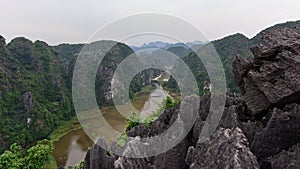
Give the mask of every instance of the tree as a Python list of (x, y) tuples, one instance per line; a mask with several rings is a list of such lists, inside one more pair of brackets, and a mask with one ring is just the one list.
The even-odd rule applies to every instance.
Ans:
[(49, 155), (52, 151), (53, 149), (53, 144), (51, 141), (45, 140), (41, 140), (43, 141), (40, 141), (34, 146), (28, 149), (27, 151), (22, 149), (22, 148), (15, 143), (10, 146), (10, 150), (9, 151), (5, 151), (1, 156), (0, 154), (0, 168), (3, 169), (43, 169), (49, 160)]

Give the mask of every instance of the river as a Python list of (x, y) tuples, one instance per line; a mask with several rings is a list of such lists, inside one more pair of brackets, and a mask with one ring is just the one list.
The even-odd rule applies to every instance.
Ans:
[[(82, 129), (71, 131), (71, 132), (64, 136), (58, 141), (54, 143), (55, 148), (52, 154), (55, 158), (58, 166), (68, 168), (68, 166), (73, 166), (83, 160), (88, 149), (93, 145), (93, 142)], [(150, 115), (152, 112), (157, 110), (160, 106), (162, 102), (169, 94), (159, 85), (155, 83), (156, 89), (149, 94), (142, 94), (132, 101), (132, 104), (136, 109), (141, 111), (141, 115), (144, 116)], [(124, 128), (127, 124), (126, 120), (121, 114), (125, 114), (131, 111), (128, 105), (122, 105), (121, 112), (118, 112), (115, 108), (107, 107), (101, 108), (101, 112), (103, 112), (103, 115), (110, 125), (115, 129), (121, 132), (124, 131)], [(96, 124), (99, 125), (99, 123)]]

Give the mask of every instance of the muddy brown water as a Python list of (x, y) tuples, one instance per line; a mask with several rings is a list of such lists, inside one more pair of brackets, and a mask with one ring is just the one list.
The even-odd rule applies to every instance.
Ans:
[(81, 128), (80, 130), (72, 131), (66, 135), (64, 136), (58, 141), (54, 143), (55, 148), (52, 154), (55, 158), (58, 165), (58, 166), (62, 166), (67, 168), (67, 166), (73, 166), (82, 160), (83, 160), (88, 149), (93, 143), (93, 142), (86, 134)]
[[(54, 143), (55, 148), (52, 154), (55, 158), (58, 166), (68, 168), (68, 166), (73, 166), (83, 160), (85, 156), (88, 149), (93, 145), (93, 141), (89, 137), (82, 128), (78, 130), (72, 131), (64, 136), (58, 141)], [(160, 97), (167, 97), (165, 96), (159, 96), (153, 97), (158, 91), (165, 92), (162, 88), (156, 88), (151, 94), (147, 93), (142, 94), (132, 101), (132, 105), (138, 110), (144, 110), (148, 112), (155, 111), (159, 107), (161, 102), (163, 99)], [(125, 114), (131, 111), (127, 105), (122, 105), (121, 110), (124, 112), (118, 112), (115, 108), (111, 107), (104, 107), (100, 109), (107, 122), (115, 129), (122, 132), (127, 124), (126, 119), (120, 114)], [(88, 119), (91, 124), (99, 125), (99, 122), (92, 118)], [(111, 137), (115, 137), (112, 134)]]

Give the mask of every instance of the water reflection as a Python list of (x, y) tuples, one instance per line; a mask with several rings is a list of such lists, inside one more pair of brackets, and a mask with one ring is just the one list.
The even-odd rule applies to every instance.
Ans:
[(54, 143), (55, 149), (52, 154), (56, 159), (58, 166), (63, 166), (67, 168), (67, 166), (73, 166), (75, 165), (82, 160), (83, 160), (88, 149), (93, 143), (86, 134), (83, 130), (77, 130), (71, 132), (63, 137), (57, 142)]
[[(77, 164), (83, 160), (89, 147), (93, 146), (93, 142), (84, 131), (83, 129), (78, 129), (80, 130), (72, 131), (68, 134), (64, 136), (58, 141), (54, 143), (55, 149), (52, 154), (55, 158), (57, 162), (58, 166), (68, 168), (68, 166), (73, 166)], [(154, 112), (158, 109), (162, 101), (169, 95), (160, 85), (156, 85), (156, 89), (150, 93), (144, 93), (140, 95), (132, 101), (132, 105), (138, 110), (142, 112), (141, 115), (145, 116), (149, 115)], [(121, 115), (125, 115), (132, 111), (130, 105), (121, 105), (121, 112), (119, 112), (113, 107), (102, 107), (101, 110), (106, 121), (116, 130), (123, 133), (127, 124), (126, 119)], [(105, 129), (103, 123), (98, 121), (100, 120), (91, 116), (86, 118), (87, 123), (89, 127), (95, 128), (99, 130), (98, 132), (110, 138), (115, 138), (116, 136), (113, 132)]]

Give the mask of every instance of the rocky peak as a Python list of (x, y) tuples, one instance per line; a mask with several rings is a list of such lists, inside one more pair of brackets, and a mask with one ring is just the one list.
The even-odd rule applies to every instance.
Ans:
[(300, 50), (300, 29), (294, 28), (296, 29), (281, 28), (274, 31), (268, 32), (264, 32), (263, 35), (262, 39), (260, 44), (255, 47), (254, 47), (250, 50), (253, 52), (255, 60), (259, 63), (260, 60), (272, 60), (276, 58), (277, 57), (281, 57), (279, 54), (283, 52), (291, 52), (291, 54), (295, 54), (295, 55), (299, 54)]
[(33, 107), (33, 94), (31, 92), (27, 92), (22, 95), (22, 96), (24, 107), (26, 112), (29, 112)]
[(284, 169), (282, 168), (289, 169), (294, 169), (299, 168), (300, 164), (300, 145), (298, 144), (294, 146), (287, 151), (283, 150), (280, 154), (273, 156), (275, 157), (270, 158), (270, 161), (272, 169)]
[[(94, 159), (99, 159), (102, 165), (109, 163), (110, 168), (144, 168), (175, 169), (188, 168), (195, 169), (202, 168), (206, 169), (215, 168), (242, 168), (251, 169), (266, 168), (270, 169), (289, 168), (298, 168), (299, 155), (300, 125), (300, 109), (299, 105), (300, 95), (300, 56), (299, 29), (278, 29), (273, 32), (267, 32), (263, 34), (262, 43), (253, 49), (254, 59), (238, 56), (233, 64), (235, 77), (242, 92), (242, 96), (231, 95), (227, 96), (223, 115), (216, 130), (211, 137), (204, 140), (199, 141), (199, 135), (207, 119), (210, 105), (210, 95), (205, 95), (200, 97), (200, 106), (193, 129), (189, 133), (179, 144), (166, 152), (149, 158), (139, 159), (128, 159), (125, 157), (112, 158), (117, 160), (114, 163), (107, 156), (103, 156), (102, 150), (97, 154), (90, 155), (85, 159), (86, 163), (86, 168), (94, 169), (88, 162)], [(130, 136), (137, 138), (156, 135), (166, 130), (174, 121), (178, 115), (178, 108), (184, 104), (181, 102), (178, 106), (173, 109), (164, 111), (156, 121), (155, 120), (149, 130), (142, 125), (136, 127), (129, 131)], [(137, 152), (136, 147), (127, 148), (127, 153)], [(187, 111), (193, 111), (194, 104), (189, 104)], [(98, 150), (94, 148), (90, 151)]]
[(4, 47), (6, 45), (5, 38), (0, 35), (0, 47)]
[(299, 102), (300, 98), (300, 29), (292, 29), (282, 28), (274, 31), (264, 33), (261, 44), (251, 49), (254, 55), (254, 60), (238, 57), (233, 63), (235, 77), (241, 90), (247, 105), (252, 111), (256, 115), (275, 106), (283, 106), (288, 103)]
[(19, 37), (14, 39), (7, 45), (7, 47), (15, 57), (21, 60), (26, 62), (30, 60), (31, 58), (32, 53), (33, 45), (32, 41), (29, 40), (23, 37)]
[(208, 169), (215, 168), (213, 169), (233, 168), (254, 169), (258, 169), (259, 165), (256, 158), (252, 153), (249, 148), (249, 144), (247, 139), (240, 128), (228, 129), (221, 128), (209, 139), (202, 143), (197, 143), (196, 148), (190, 147), (187, 155), (186, 160), (189, 165), (190, 169), (197, 169), (199, 168), (204, 169)]

